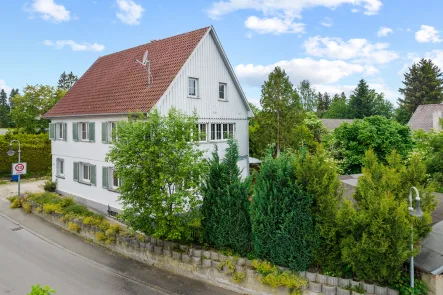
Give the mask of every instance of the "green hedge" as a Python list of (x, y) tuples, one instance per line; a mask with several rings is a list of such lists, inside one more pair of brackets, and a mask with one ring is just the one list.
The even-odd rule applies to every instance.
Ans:
[(16, 152), (15, 156), (9, 157), (7, 154), (11, 140), (19, 140), (21, 144), (21, 161), (27, 163), (27, 175), (45, 175), (51, 171), (51, 143), (48, 138), (48, 134), (26, 134), (22, 133), (18, 134), (13, 134), (9, 133), (4, 135), (0, 135), (0, 176), (11, 176), (12, 163), (16, 163), (18, 159), (17, 153), (18, 147), (17, 143), (13, 143), (13, 148)]

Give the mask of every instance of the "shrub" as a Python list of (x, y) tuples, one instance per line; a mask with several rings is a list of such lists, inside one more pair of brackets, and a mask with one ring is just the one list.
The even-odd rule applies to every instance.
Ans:
[(65, 197), (61, 199), (61, 203), (60, 204), (62, 208), (65, 208), (71, 206), (75, 204), (74, 199), (71, 197)]
[(17, 196), (10, 196), (6, 198), (9, 202), (13, 203), (17, 198)]
[(68, 230), (72, 231), (77, 233), (80, 232), (80, 228), (81, 229), (79, 225), (75, 223), (71, 222), (69, 222), (68, 225)]
[(43, 192), (45, 193), (30, 194), (28, 195), (28, 199), (32, 200), (36, 203), (43, 205), (44, 204), (60, 204), (62, 199), (58, 194), (49, 192)]
[(55, 181), (47, 180), (44, 184), (43, 188), (44, 188), (45, 191), (50, 192), (55, 192), (57, 187), (57, 182)]
[(422, 280), (415, 278), (414, 284), (414, 288), (411, 288), (409, 275), (406, 273), (402, 273), (402, 274), (399, 280), (390, 284), (390, 287), (394, 289), (399, 291), (400, 295), (424, 295), (428, 294), (428, 287), (426, 283)]
[(32, 212), (32, 208), (30, 204), (28, 202), (24, 202), (22, 205), (23, 208), (25, 213), (28, 214), (30, 214)]
[(97, 241), (101, 242), (105, 242), (107, 239), (106, 235), (102, 232), (98, 231), (97, 233), (96, 231), (95, 237)]
[(117, 234), (119, 234), (122, 229), (121, 229), (120, 225), (116, 224), (111, 224), (109, 228), (109, 229), (106, 230), (105, 234), (109, 239), (109, 237), (113, 237)]
[(234, 140), (229, 140), (225, 158), (220, 162), (217, 148), (213, 151), (211, 160), (209, 163), (209, 173), (203, 187), (202, 223), (203, 229), (203, 238), (206, 243), (218, 249), (230, 248), (241, 255), (245, 255), (250, 250), (251, 232), (251, 224), (249, 212), (250, 202), (248, 198), (250, 194), (250, 180), (248, 177), (244, 182), (241, 178), (241, 172), (236, 164), (239, 158), (238, 145)]
[(294, 270), (304, 270), (312, 263), (314, 252), (318, 247), (319, 237), (318, 231), (314, 226), (314, 221), (310, 211), (313, 200), (310, 195), (301, 190), (300, 186), (296, 183), (294, 170), (292, 166), (293, 155), (283, 154), (278, 158), (274, 159), (269, 154), (262, 163), (260, 172), (257, 176), (255, 185), (251, 211), (253, 245), (255, 254), (262, 259), (266, 259), (275, 264), (288, 267)]
[(246, 273), (244, 272), (238, 272), (234, 273), (232, 278), (234, 282), (238, 284), (244, 281), (245, 277), (246, 277)]
[(31, 292), (27, 294), (30, 295), (50, 295), (56, 293), (55, 290), (54, 290), (48, 286), (41, 287), (38, 283), (37, 285), (32, 285)]
[(88, 217), (83, 218), (82, 223), (83, 221), (83, 224), (91, 226), (97, 226), (101, 223), (102, 219), (96, 217), (90, 216), (86, 216)]
[(14, 209), (19, 208), (21, 208), (21, 203), (16, 197), (15, 200), (13, 200), (10, 206), (10, 208)]
[(43, 210), (46, 214), (50, 214), (54, 213), (58, 214), (62, 214), (62, 209), (60, 205), (61, 204), (44, 204), (43, 206)]

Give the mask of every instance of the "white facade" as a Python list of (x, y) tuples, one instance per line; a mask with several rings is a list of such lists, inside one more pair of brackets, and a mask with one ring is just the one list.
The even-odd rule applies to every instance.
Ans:
[[(215, 137), (211, 138), (211, 124), (234, 124), (234, 137), (238, 142), (241, 159), (238, 164), (243, 171), (244, 176), (249, 175), (249, 167), (248, 156), (249, 152), (248, 123), (248, 118), (252, 115), (243, 94), (216, 36), (212, 28), (202, 39), (167, 90), (159, 100), (155, 106), (161, 114), (165, 114), (173, 107), (187, 114), (191, 114), (195, 111), (199, 119), (199, 123), (207, 124), (208, 136), (208, 141), (200, 144), (201, 149), (205, 150), (205, 156), (209, 157), (216, 143), (218, 147), (220, 157), (224, 157), (227, 144), (227, 140), (220, 140)], [(60, 133), (61, 140), (53, 140), (52, 145), (53, 180), (57, 180), (57, 188), (62, 193), (71, 195), (90, 206), (105, 212), (109, 205), (112, 210), (121, 209), (118, 199), (118, 193), (103, 187), (102, 179), (103, 167), (111, 167), (113, 163), (106, 163), (105, 158), (111, 145), (102, 142), (102, 123), (123, 120), (127, 120), (127, 115), (93, 115), (89, 116), (52, 118), (51, 123), (65, 123), (64, 140)], [(74, 163), (87, 163), (95, 166), (95, 184), (87, 184), (74, 180)], [(95, 123), (95, 142), (73, 140), (73, 125), (78, 122)], [(190, 96), (190, 78), (197, 79), (196, 96)], [(220, 82), (224, 85), (224, 99), (219, 99)], [(57, 159), (63, 160), (63, 175), (59, 175), (60, 163)]]

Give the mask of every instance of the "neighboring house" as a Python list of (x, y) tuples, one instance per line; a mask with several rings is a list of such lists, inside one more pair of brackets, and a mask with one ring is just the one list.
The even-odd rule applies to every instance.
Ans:
[(429, 104), (425, 105), (420, 105), (416, 110), (409, 121), (408, 125), (412, 130), (416, 130), (421, 129), (428, 132), (432, 129), (437, 130), (435, 131), (441, 130), (441, 126), (439, 122), (439, 119), (443, 118), (443, 104)]
[(321, 119), (321, 120), (323, 124), (328, 130), (333, 131), (344, 123), (352, 124), (354, 120), (352, 119)]
[[(70, 90), (44, 117), (51, 119), (50, 136), (52, 140), (52, 178), (57, 181), (57, 188), (60, 193), (72, 195), (78, 200), (100, 211), (112, 210), (117, 212), (121, 208), (116, 190), (121, 182), (114, 174), (112, 163), (105, 162), (105, 157), (109, 150), (113, 130), (118, 120), (127, 120), (129, 112), (141, 112), (146, 113), (155, 108), (162, 114), (166, 114), (173, 107), (189, 115), (195, 111), (199, 119), (198, 129), (201, 133), (200, 149), (205, 150), (205, 156), (209, 156), (216, 143), (222, 158), (227, 146), (227, 137), (232, 136), (238, 141), (241, 158), (238, 163), (245, 176), (249, 174), (249, 157), (248, 119), (254, 115), (249, 107), (245, 96), (216, 34), (212, 26), (135, 47), (98, 58), (93, 64)], [(149, 82), (147, 68), (135, 60), (142, 60), (147, 49), (151, 73)]]

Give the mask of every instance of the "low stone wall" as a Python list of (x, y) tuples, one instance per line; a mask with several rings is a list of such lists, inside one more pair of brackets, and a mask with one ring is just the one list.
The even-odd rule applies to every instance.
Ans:
[[(254, 294), (266, 294), (285, 295), (290, 294), (289, 288), (283, 287), (274, 289), (260, 282), (258, 278), (260, 275), (250, 267), (252, 262), (247, 259), (228, 257), (214, 251), (208, 251), (157, 239), (146, 236), (143, 242), (136, 239), (117, 235), (115, 243), (107, 244), (96, 241), (95, 235), (99, 229), (93, 226), (86, 226), (80, 221), (72, 221), (80, 226), (80, 231), (73, 233), (90, 240), (110, 250), (140, 262), (183, 276), (202, 281), (241, 293)], [(303, 295), (321, 294), (330, 295), (344, 295), (359, 294), (345, 289), (342, 287), (359, 285), (369, 294), (386, 295), (398, 295), (398, 291), (386, 288), (351, 280), (338, 278), (310, 272), (299, 272), (298, 274), (309, 281), (309, 286), (303, 289)], [(40, 210), (35, 209), (39, 206), (32, 203), (32, 212), (37, 215), (65, 230), (69, 230), (67, 223), (61, 222), (58, 214), (47, 214)], [(228, 267), (224, 266), (220, 269), (219, 264), (226, 260), (232, 260), (235, 264), (235, 272), (243, 272), (247, 275), (241, 283), (235, 283), (229, 272)], [(174, 251), (175, 247), (180, 247), (180, 252)]]

